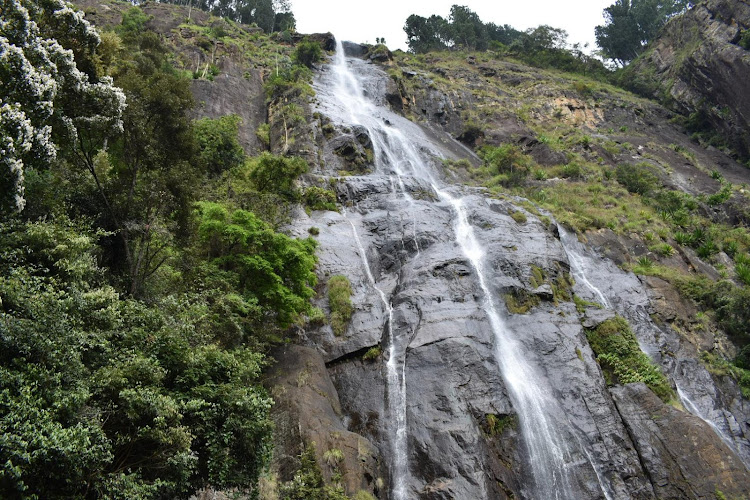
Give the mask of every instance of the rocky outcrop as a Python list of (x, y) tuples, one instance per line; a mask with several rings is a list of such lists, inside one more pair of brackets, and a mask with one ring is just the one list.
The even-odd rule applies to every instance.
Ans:
[(660, 499), (715, 498), (721, 491), (725, 498), (741, 498), (750, 491), (750, 474), (740, 460), (703, 420), (666, 405), (642, 383), (611, 389), (617, 408), (625, 423), (643, 464), (648, 473), (656, 495)]
[(628, 68), (628, 79), (634, 79), (644, 92), (652, 92), (655, 98), (666, 96), (681, 113), (692, 116), (692, 127), (697, 131), (715, 129), (728, 138), (744, 158), (750, 156), (750, 94), (747, 90), (747, 83), (750, 79), (750, 51), (739, 44), (744, 31), (750, 29), (750, 3), (746, 0), (708, 0), (700, 3), (683, 15), (672, 20), (666, 25), (658, 39), (652, 43), (648, 51)]
[(362, 490), (375, 494), (381, 489), (383, 484), (379, 452), (368, 440), (348, 430), (342, 421), (343, 414), (337, 393), (320, 355), (312, 349), (300, 346), (285, 346), (274, 351), (271, 356), (277, 360), (265, 381), (275, 401), (272, 416), (275, 425), (273, 462), (271, 468), (280, 481), (290, 481), (299, 466), (297, 458), (305, 445), (313, 444), (325, 478), (330, 482), (333, 474), (340, 475), (340, 482), (348, 494), (353, 495)]

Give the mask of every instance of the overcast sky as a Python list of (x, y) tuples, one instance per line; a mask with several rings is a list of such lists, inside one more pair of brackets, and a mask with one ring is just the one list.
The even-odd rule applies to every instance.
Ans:
[(520, 30), (544, 24), (567, 30), (570, 43), (590, 43), (590, 50), (595, 48), (594, 27), (603, 23), (602, 12), (604, 8), (614, 3), (614, 0), (576, 0), (572, 1), (552, 0), (369, 0), (365, 1), (351, 0), (292, 0), (292, 7), (297, 23), (297, 30), (302, 33), (331, 32), (338, 38), (361, 43), (375, 43), (375, 38), (384, 37), (390, 49), (407, 49), (405, 33), (403, 27), (408, 16), (414, 14), (426, 17), (435, 14), (448, 18), (452, 4), (464, 5), (476, 12), (483, 21), (501, 25), (508, 24)]

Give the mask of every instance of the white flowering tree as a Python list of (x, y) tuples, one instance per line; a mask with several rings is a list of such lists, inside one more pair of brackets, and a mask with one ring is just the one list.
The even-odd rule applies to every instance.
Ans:
[(60, 0), (0, 0), (0, 212), (23, 210), (24, 204), (24, 171), (28, 168), (46, 168), (55, 160), (62, 144), (83, 159), (94, 154), (106, 136), (122, 131), (122, 113), (125, 107), (125, 95), (108, 77), (98, 78), (80, 71), (76, 64), (76, 58), (92, 58), (101, 39), (94, 28), (77, 12)]

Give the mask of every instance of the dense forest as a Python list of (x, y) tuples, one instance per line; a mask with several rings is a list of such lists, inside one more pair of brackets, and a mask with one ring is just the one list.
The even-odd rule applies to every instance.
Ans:
[[(2, 222), (0, 226), (1, 367), (2, 419), (0, 492), (3, 498), (140, 498), (186, 496), (209, 483), (218, 487), (244, 487), (255, 484), (269, 457), (271, 426), (267, 415), (272, 401), (258, 382), (269, 343), (282, 341), (289, 326), (311, 314), (316, 242), (291, 238), (278, 231), (291, 205), (300, 199), (293, 180), (308, 168), (302, 160), (265, 154), (248, 159), (237, 141), (237, 117), (191, 120), (188, 114), (195, 104), (189, 87), (193, 76), (175, 68), (160, 36), (145, 29), (146, 15), (136, 6), (126, 12), (116, 30), (97, 32), (76, 10), (58, 0), (2, 3), (2, 116)], [(290, 65), (298, 75), (307, 68)]]
[[(320, 42), (297, 35), (290, 2), (265, 0), (163, 2), (212, 13), (221, 23), (195, 28), (209, 53), (239, 35), (263, 72), (266, 104), (275, 103), (283, 126), (284, 146), (272, 154), (267, 122), (255, 132), (267, 150), (250, 157), (238, 140), (239, 116), (194, 119), (192, 81), (214, 79), (221, 71), (214, 63), (192, 67), (181, 60), (164, 36), (146, 28), (149, 18), (137, 5), (126, 8), (118, 25), (94, 28), (81, 11), (61, 0), (0, 0), (0, 498), (185, 498), (208, 486), (258, 497), (258, 478), (266, 471), (273, 451), (272, 399), (262, 382), (272, 347), (296, 340), (296, 330), (327, 321), (325, 313), (310, 301), (320, 295), (314, 227), (306, 238), (292, 237), (287, 229), (295, 210), (338, 210), (337, 197), (331, 186), (299, 183), (312, 167), (293, 151), (291, 131), (308, 117), (298, 103), (312, 95), (312, 71), (325, 54)], [(546, 25), (524, 31), (482, 20), (466, 6), (453, 5), (449, 17), (410, 15), (404, 26), (410, 50), (411, 65), (430, 64), (421, 58), (444, 52), (486, 54), (591, 79), (577, 82), (577, 92), (591, 96), (594, 82), (612, 83), (649, 94), (621, 68), (640, 56), (668, 20), (690, 8), (689, 1), (619, 0), (605, 10), (606, 23), (595, 29), (603, 60), (567, 43), (566, 31)], [(736, 279), (683, 278), (644, 258), (636, 272), (670, 279), (684, 296), (694, 301), (739, 347), (735, 360), (712, 360), (750, 392), (750, 241), (743, 216), (733, 228), (712, 218), (712, 212), (734, 194), (717, 171), (722, 189), (699, 199), (662, 186), (650, 167), (615, 168), (610, 175), (620, 192), (637, 197), (638, 209), (664, 218), (652, 235), (664, 229), (706, 259), (722, 252), (731, 258)], [(446, 168), (469, 169), (469, 183), (524, 196), (544, 205), (537, 182), (557, 174), (567, 180), (582, 180), (597, 167), (576, 159), (549, 175), (516, 145), (482, 145), (486, 126), (481, 115), (468, 114), (458, 138), (477, 151), (481, 166), (446, 162)], [(342, 486), (325, 484), (311, 446), (300, 448), (297, 476), (278, 487), (282, 499), (346, 499)], [(352, 314), (348, 280), (328, 280), (333, 332), (343, 332)], [(703, 144), (715, 140), (702, 114), (675, 117)], [(409, 85), (400, 70), (389, 68), (398, 84)], [(665, 242), (659, 251), (671, 255), (676, 251)], [(240, 24), (255, 25), (260, 31), (246, 31)], [(590, 222), (608, 228), (609, 219)]]

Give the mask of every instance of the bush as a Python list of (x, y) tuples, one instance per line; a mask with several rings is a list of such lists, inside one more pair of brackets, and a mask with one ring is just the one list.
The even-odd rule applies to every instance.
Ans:
[(533, 160), (522, 152), (517, 146), (509, 144), (504, 144), (498, 147), (486, 146), (479, 151), (479, 155), (483, 160), (486, 171), (493, 176), (501, 176), (500, 182), (506, 186), (512, 186), (520, 184), (529, 174), (533, 165)]
[(741, 37), (739, 41), (739, 45), (745, 49), (750, 51), (750, 30), (743, 30), (741, 33)]
[(299, 315), (310, 311), (309, 299), (314, 295), (313, 286), (318, 282), (313, 270), (316, 262), (315, 251), (317, 244), (313, 238), (295, 239), (275, 231), (251, 212), (243, 210), (233, 210), (219, 203), (201, 202), (197, 204), (196, 214), (198, 229), (199, 250), (218, 271), (226, 273), (245, 299), (260, 306), (266, 317), (273, 318), (283, 327), (290, 326)]
[(608, 377), (610, 382), (624, 384), (636, 382), (643, 382), (658, 396), (665, 402), (674, 397), (674, 393), (667, 379), (657, 366), (653, 364), (646, 354), (641, 351), (636, 338), (625, 319), (621, 317), (614, 317), (600, 324), (596, 329), (587, 331), (587, 337), (600, 365)]
[(0, 311), (0, 392), (3, 396), (0, 427), (0, 498), (183, 498), (208, 483), (221, 488), (246, 487), (255, 483), (268, 462), (271, 443), (270, 399), (258, 382), (264, 356), (245, 347), (222, 347), (215, 337), (215, 326), (205, 294), (169, 296), (149, 305), (122, 297), (111, 287), (103, 283), (103, 270), (96, 265), (96, 237), (60, 219), (53, 223), (46, 222), (0, 227), (0, 295), (3, 299)]
[(332, 190), (314, 186), (305, 188), (302, 198), (305, 206), (311, 210), (320, 210), (337, 211), (337, 200), (336, 193)]
[(328, 282), (328, 293), (329, 305), (331, 313), (331, 326), (335, 335), (339, 336), (345, 333), (349, 322), (353, 313), (353, 306), (351, 300), (352, 291), (350, 281), (346, 276), (340, 275), (335, 275), (330, 278)]
[(321, 60), (323, 52), (319, 43), (306, 39), (304, 39), (297, 45), (293, 54), (293, 60), (299, 64), (306, 66), (308, 68), (312, 68), (313, 64)]
[(228, 115), (217, 119), (204, 118), (194, 121), (193, 129), (198, 149), (199, 160), (204, 170), (214, 174), (218, 174), (242, 164), (245, 158), (245, 154), (238, 140), (239, 125), (241, 121), (240, 117), (236, 115)]
[(290, 201), (297, 200), (298, 194), (295, 184), (296, 179), (308, 170), (307, 163), (302, 159), (279, 156), (264, 152), (258, 157), (250, 161), (250, 172), (249, 177), (259, 192), (276, 194)]
[(315, 449), (314, 445), (308, 444), (304, 449), (299, 457), (300, 465), (296, 472), (292, 480), (280, 486), (279, 496), (281, 500), (347, 500), (347, 497), (340, 486), (326, 486), (319, 466), (316, 460)]
[(659, 186), (659, 179), (654, 172), (652, 166), (647, 163), (640, 163), (635, 165), (621, 164), (616, 167), (616, 180), (625, 187), (629, 192), (641, 195), (647, 195), (656, 190)]

